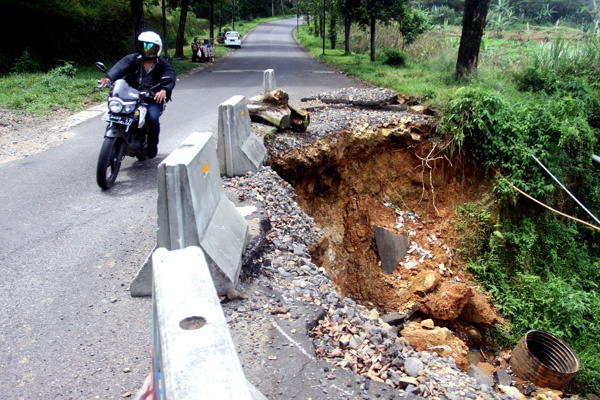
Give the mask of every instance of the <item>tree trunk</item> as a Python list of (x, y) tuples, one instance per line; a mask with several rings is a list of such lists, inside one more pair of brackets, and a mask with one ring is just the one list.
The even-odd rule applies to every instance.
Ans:
[(465, 75), (475, 75), (476, 73), (481, 42), (483, 36), (489, 4), (489, 0), (466, 0), (464, 10), (462, 31), (458, 54), (456, 69), (456, 80), (462, 79)]
[(291, 128), (296, 131), (306, 131), (310, 121), (310, 115), (305, 109), (296, 109), (289, 106), (289, 95), (281, 89), (278, 89), (273, 91), (252, 97), (247, 100), (247, 106), (251, 120), (255, 122), (264, 123), (274, 126), (281, 130)]
[(143, 0), (130, 0), (130, 5), (132, 14), (133, 24), (133, 45), (134, 51), (138, 51), (137, 44), (137, 38), (141, 32), (143, 32), (145, 23), (144, 19)]
[(345, 55), (350, 55), (351, 53), (350, 43), (351, 33), (351, 29), (352, 21), (349, 17), (345, 17), (344, 20), (344, 33), (345, 51)]
[(370, 36), (371, 34), (370, 41), (370, 59), (373, 63), (376, 59), (376, 19), (374, 14), (373, 13), (370, 17)]
[[(214, 39), (214, 30), (215, 26), (214, 11), (214, 0), (210, 0), (209, 3), (209, 35), (210, 39)], [(212, 44), (214, 44), (214, 40), (210, 42), (212, 42)]]
[(185, 28), (188, 10), (190, 0), (181, 0), (181, 10), (179, 23), (176, 41), (176, 51), (175, 58), (182, 59), (184, 54), (183, 49), (185, 38)]

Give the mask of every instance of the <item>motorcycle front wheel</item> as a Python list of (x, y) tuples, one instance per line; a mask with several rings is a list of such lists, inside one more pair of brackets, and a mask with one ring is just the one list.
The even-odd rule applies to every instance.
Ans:
[(121, 138), (106, 137), (101, 148), (98, 159), (96, 175), (98, 185), (104, 190), (111, 188), (115, 182), (120, 168), (122, 157), (121, 147), (125, 144)]

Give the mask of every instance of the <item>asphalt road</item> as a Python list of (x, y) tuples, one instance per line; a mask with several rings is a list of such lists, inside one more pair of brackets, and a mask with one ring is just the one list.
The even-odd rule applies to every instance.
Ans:
[(129, 158), (125, 161), (114, 188), (102, 192), (95, 183), (95, 167), (105, 125), (98, 117), (79, 124), (70, 131), (64, 144), (23, 160), (0, 164), (0, 398), (5, 399), (117, 399), (136, 392), (149, 372), (152, 346), (151, 325), (151, 300), (147, 298), (132, 298), (127, 291), (131, 280), (156, 242), (156, 166), (193, 131), (217, 131), (218, 105), (235, 95), (252, 96), (261, 93), (264, 69), (274, 68), (277, 86), (289, 92), (291, 103), (323, 91), (356, 85), (353, 81), (320, 65), (297, 45), (292, 35), (297, 19), (290, 19), (259, 26), (245, 37), (241, 48), (200, 72), (178, 81), (173, 97), (161, 119), (162, 129), (159, 156), (155, 159), (141, 163)]

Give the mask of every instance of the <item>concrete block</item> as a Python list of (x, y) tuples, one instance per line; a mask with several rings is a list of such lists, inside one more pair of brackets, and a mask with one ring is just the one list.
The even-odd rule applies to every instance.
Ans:
[[(225, 294), (230, 287), (235, 287), (238, 283), (248, 232), (248, 223), (222, 191), (222, 185), (216, 150), (210, 132), (192, 134), (158, 166), (158, 246), (171, 250), (176, 250), (191, 246), (198, 246), (204, 251), (215, 287), (219, 294)], [(131, 296), (141, 296), (150, 295), (151, 287), (148, 270), (152, 265), (146, 261), (130, 286)]]
[(268, 93), (276, 89), (275, 74), (274, 70), (272, 69), (268, 69), (264, 71), (263, 76), (263, 93)]
[(245, 96), (234, 96), (225, 102), (219, 105), (218, 114), (218, 132), (217, 145), (219, 164), (221, 174), (230, 177), (244, 175), (249, 172), (257, 172), (267, 157), (267, 151), (263, 143), (252, 131), (250, 121), (250, 117)]
[(154, 291), (154, 302), (157, 333), (154, 352), (158, 355), (158, 364), (160, 368), (160, 386), (163, 390), (163, 399), (216, 399), (247, 400), (260, 398), (255, 388), (251, 387), (246, 380), (224, 317), (223, 311), (213, 284), (208, 265), (200, 248), (196, 247), (188, 247), (184, 249), (172, 251), (162, 248), (157, 249), (152, 256)]

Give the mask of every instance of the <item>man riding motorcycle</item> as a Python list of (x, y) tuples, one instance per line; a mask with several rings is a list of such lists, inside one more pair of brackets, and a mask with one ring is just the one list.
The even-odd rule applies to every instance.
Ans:
[(148, 148), (146, 156), (151, 159), (157, 156), (157, 146), (159, 142), (160, 126), (159, 118), (164, 109), (165, 103), (171, 99), (171, 94), (176, 82), (176, 75), (175, 70), (166, 59), (160, 58), (162, 43), (160, 36), (152, 31), (141, 32), (138, 37), (139, 53), (133, 53), (124, 57), (111, 68), (106, 77), (100, 80), (101, 86), (107, 86), (113, 81), (123, 78), (131, 86), (141, 91), (149, 90), (153, 86), (159, 83), (163, 77), (172, 77), (170, 83), (164, 86), (159, 87), (155, 94), (153, 101), (148, 101), (148, 113), (146, 119), (150, 130)]

